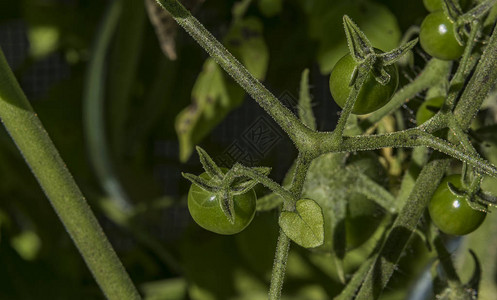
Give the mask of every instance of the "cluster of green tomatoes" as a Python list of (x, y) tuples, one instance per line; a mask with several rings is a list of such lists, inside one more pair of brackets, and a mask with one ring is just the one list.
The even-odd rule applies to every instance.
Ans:
[[(252, 189), (244, 194), (233, 196), (233, 204), (234, 222), (230, 221), (222, 207), (222, 201), (218, 195), (203, 189), (196, 184), (192, 184), (188, 196), (188, 207), (191, 215), (197, 224), (206, 229), (215, 233), (228, 235), (237, 233), (245, 229), (251, 222), (254, 217), (256, 209), (256, 192)], [(428, 208), (433, 223), (442, 231), (448, 234), (463, 235), (470, 233), (479, 227), (485, 218), (486, 213), (471, 207), (467, 196), (466, 187), (460, 175), (450, 175), (443, 179), (432, 197)], [(422, 23), (419, 34), (420, 43), (425, 52), (435, 58), (443, 60), (454, 60), (460, 58), (465, 48), (456, 40), (453, 21), (447, 17), (443, 9), (442, 0), (424, 0), (424, 5), (430, 13), (425, 18)], [(367, 114), (375, 111), (387, 104), (397, 88), (399, 80), (398, 70), (394, 63), (383, 67), (390, 77), (387, 83), (380, 84), (371, 70), (360, 89), (352, 110), (352, 114)], [(330, 76), (330, 90), (334, 100), (340, 107), (344, 107), (351, 91), (352, 87), (350, 83), (359, 65), (350, 53), (342, 57), (335, 65)], [(444, 104), (444, 97), (436, 97), (425, 101), (418, 110), (416, 117), (419, 126), (435, 115), (436, 111)], [(209, 181), (209, 175), (204, 173), (199, 176)], [(374, 50), (378, 55), (384, 52), (375, 48)]]

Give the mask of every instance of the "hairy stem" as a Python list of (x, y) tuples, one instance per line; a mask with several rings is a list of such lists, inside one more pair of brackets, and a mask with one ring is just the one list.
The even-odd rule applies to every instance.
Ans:
[(281, 228), (280, 230), (276, 250), (272, 274), (271, 282), (268, 300), (279, 300), (281, 296), (281, 292), (283, 285), (286, 269), (286, 265), (289, 251), (290, 247), (290, 240), (285, 234)]
[(0, 119), (16, 144), (63, 224), (103, 292), (108, 299), (140, 299), (139, 295), (86, 201), (44, 128), (20, 87), (6, 61), (2, 51), (0, 49)]
[(292, 193), (282, 187), (277, 183), (264, 175), (257, 172), (251, 168), (246, 167), (240, 164), (235, 164), (232, 169), (232, 176), (239, 175), (243, 175), (255, 180), (259, 183), (270, 189), (272, 191), (279, 196), (284, 199), (284, 204), (294, 202), (297, 200)]
[[(286, 268), (286, 264), (290, 247), (290, 241), (281, 228), (280, 230), (272, 272), (272, 275), (269, 293), (269, 300), (276, 300), (280, 299), (283, 285)], [(297, 158), (293, 180), (290, 189), (290, 191), (296, 199), (300, 198), (303, 188), (307, 172), (310, 166), (310, 161), (301, 154)], [(285, 200), (284, 207), (285, 210), (293, 210), (296, 203), (287, 203)]]
[(497, 168), (488, 162), (470, 153), (462, 151), (453, 144), (439, 138), (435, 137), (430, 134), (416, 128), (406, 130), (387, 134), (363, 136), (344, 137), (342, 143), (337, 145), (332, 133), (320, 133), (317, 137), (320, 141), (320, 153), (335, 152), (344, 152), (372, 150), (389, 147), (409, 147), (426, 146), (451, 156), (457, 159), (468, 163), (488, 174), (497, 177)]

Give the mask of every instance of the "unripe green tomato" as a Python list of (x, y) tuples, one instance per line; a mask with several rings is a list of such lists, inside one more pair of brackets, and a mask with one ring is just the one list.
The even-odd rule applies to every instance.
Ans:
[[(220, 234), (229, 235), (238, 233), (247, 227), (254, 217), (256, 209), (256, 195), (253, 189), (241, 195), (234, 196), (234, 213), (235, 219), (233, 224), (229, 222), (220, 205), (221, 200), (217, 195), (204, 190), (195, 184), (192, 184), (188, 194), (188, 208), (192, 217), (198, 225), (210, 231)], [(209, 175), (204, 172), (199, 176), (205, 179), (210, 179)]]
[(455, 60), (461, 57), (465, 48), (457, 42), (454, 32), (454, 25), (444, 13), (443, 11), (436, 11), (426, 16), (421, 25), (419, 36), (421, 46), (429, 55), (442, 60)]
[(464, 235), (472, 232), (478, 228), (484, 220), (486, 216), (486, 213), (481, 211), (475, 210), (469, 206), (464, 196), (459, 196), (455, 194), (449, 189), (448, 184), (449, 182), (458, 189), (462, 189), (461, 179), (461, 175), (452, 175), (444, 178), (436, 190), (428, 206), (430, 216), (434, 224), (444, 233), (455, 235)]
[[(389, 65), (384, 68), (391, 77), (387, 85), (381, 85), (374, 77), (372, 72), (369, 73), (360, 91), (351, 113), (358, 114), (365, 114), (373, 112), (388, 103), (396, 89), (399, 81), (397, 69), (395, 65)], [(348, 97), (352, 89), (350, 85), (354, 70), (357, 64), (350, 54), (345, 54), (335, 65), (331, 73), (329, 84), (331, 93), (335, 102), (342, 108), (345, 106)], [(382, 53), (382, 50), (375, 49), (377, 53)]]
[(430, 119), (439, 111), (445, 100), (445, 97), (441, 96), (437, 97), (435, 97), (424, 101), (418, 109), (416, 115), (416, 119), (417, 125), (420, 125), (424, 123)]

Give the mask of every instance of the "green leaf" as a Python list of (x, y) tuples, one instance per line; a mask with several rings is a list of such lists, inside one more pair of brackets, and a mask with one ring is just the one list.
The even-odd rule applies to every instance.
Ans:
[(386, 6), (369, 1), (346, 1), (342, 2), (318, 1), (319, 5), (314, 5), (310, 11), (309, 20), (309, 35), (318, 42), (319, 48), (317, 57), (320, 69), (323, 74), (331, 72), (332, 68), (340, 58), (348, 52), (347, 43), (345, 35), (338, 29), (342, 27), (342, 16), (346, 14), (361, 28), (371, 43), (373, 47), (378, 48), (384, 51), (388, 51), (397, 47), (401, 37), (401, 32), (396, 18)]
[(283, 5), (283, 0), (259, 0), (258, 2), (258, 6), (264, 16), (269, 17), (275, 16), (281, 12)]
[(241, 19), (235, 23), (228, 34), (225, 39), (226, 46), (236, 58), (238, 58), (248, 70), (255, 77), (260, 80), (264, 79), (267, 70), (269, 59), (269, 52), (263, 37), (263, 24), (258, 18), (250, 17), (251, 18)]
[(207, 153), (206, 151), (201, 148), (201, 147), (197, 146), (196, 149), (198, 153), (200, 160), (201, 163), (205, 171), (211, 178), (215, 178), (219, 180), (223, 180), (224, 174), (221, 170)]
[(311, 101), (312, 101), (309, 89), (309, 70), (305, 69), (302, 73), (300, 85), (300, 89), (298, 111), (300, 120), (307, 126), (312, 130), (316, 130), (316, 123), (314, 115), (312, 108)]
[(380, 54), (379, 56), (382, 60), (382, 65), (385, 66), (394, 64), (394, 63), (400, 59), (412, 49), (417, 43), (419, 39), (420, 38), (416, 38), (416, 39), (410, 41), (391, 51), (384, 53)]
[(243, 194), (247, 192), (251, 189), (255, 187), (258, 183), (256, 180), (252, 179), (245, 179), (245, 180), (238, 182), (231, 186), (230, 189), (233, 193), (234, 195), (238, 195)]
[(296, 243), (305, 248), (313, 248), (322, 245), (324, 240), (324, 223), (323, 214), (320, 206), (315, 201), (308, 199), (302, 199), (297, 201), (296, 206), (296, 212), (290, 212), (286, 211), (281, 213), (279, 220), (279, 224), (285, 234)]
[(213, 193), (217, 192), (221, 189), (217, 186), (212, 184), (209, 180), (202, 178), (202, 177), (187, 173), (182, 173), (182, 176), (186, 179), (190, 181), (194, 184), (198, 186), (202, 189)]
[(209, 58), (204, 64), (203, 70), (199, 75), (192, 91), (192, 104), (184, 109), (178, 114), (175, 124), (180, 146), (180, 161), (186, 162), (192, 153), (194, 145), (200, 142), (203, 137), (210, 132), (211, 129), (220, 122), (229, 111), (240, 104), (243, 99), (243, 92), (239, 87), (235, 87), (227, 83), (223, 72), (213, 59)]
[(352, 20), (346, 15), (344, 15), (343, 20), (345, 32), (350, 53), (356, 62), (362, 62), (369, 55), (374, 52), (371, 43), (366, 36)]
[[(227, 79), (221, 68), (215, 63), (213, 59), (209, 57), (204, 64), (203, 70), (199, 75), (192, 91), (192, 104), (178, 114), (175, 125), (180, 145), (180, 159), (183, 163), (191, 156), (194, 144), (198, 144), (225, 116), (229, 112), (243, 102), (244, 91), (232, 81)], [(262, 80), (265, 76), (267, 69), (269, 58), (268, 50), (263, 39), (263, 24), (256, 18), (249, 18), (236, 21), (224, 39), (226, 47), (240, 60), (255, 77)]]
[(220, 199), (219, 204), (224, 213), (228, 219), (230, 223), (234, 224), (235, 222), (234, 206), (234, 202), (232, 193), (228, 190), (223, 191), (223, 192), (221, 200)]

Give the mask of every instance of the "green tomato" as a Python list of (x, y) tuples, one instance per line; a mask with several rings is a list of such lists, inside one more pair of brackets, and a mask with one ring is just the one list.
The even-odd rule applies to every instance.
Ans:
[(427, 100), (423, 102), (421, 106), (418, 109), (416, 115), (416, 119), (417, 125), (420, 125), (424, 123), (430, 119), (439, 111), (445, 100), (445, 97), (441, 96), (437, 97), (435, 97)]
[[(360, 90), (352, 111), (355, 114), (365, 114), (370, 113), (382, 107), (389, 101), (396, 89), (399, 81), (398, 72), (395, 65), (390, 65), (385, 67), (387, 73), (391, 76), (390, 80), (385, 86), (377, 82), (371, 71), (367, 76), (366, 80)], [(331, 72), (329, 84), (331, 93), (336, 103), (342, 108), (344, 107), (347, 99), (352, 89), (349, 84), (353, 75), (353, 72), (357, 64), (350, 54), (345, 54), (336, 64)], [(377, 52), (381, 53), (381, 50), (376, 49)]]
[[(192, 217), (198, 225), (210, 231), (220, 234), (229, 235), (238, 233), (247, 227), (254, 217), (256, 208), (256, 195), (253, 189), (248, 192), (241, 195), (234, 196), (234, 224), (230, 223), (227, 217), (224, 213), (220, 205), (220, 199), (217, 195), (204, 190), (195, 184), (192, 184), (188, 194), (188, 208)], [(199, 176), (205, 179), (210, 179), (209, 175), (205, 172)]]
[(449, 189), (448, 185), (449, 181), (455, 188), (462, 189), (461, 179), (461, 175), (452, 175), (444, 178), (433, 195), (428, 207), (430, 216), (434, 224), (444, 233), (455, 235), (464, 235), (472, 232), (478, 228), (485, 219), (486, 213), (471, 208), (463, 196), (459, 196), (455, 194)]
[(465, 48), (457, 42), (454, 32), (454, 25), (444, 13), (443, 11), (437, 11), (426, 16), (421, 25), (419, 36), (422, 48), (430, 55), (436, 58), (444, 60), (454, 60), (460, 58)]

